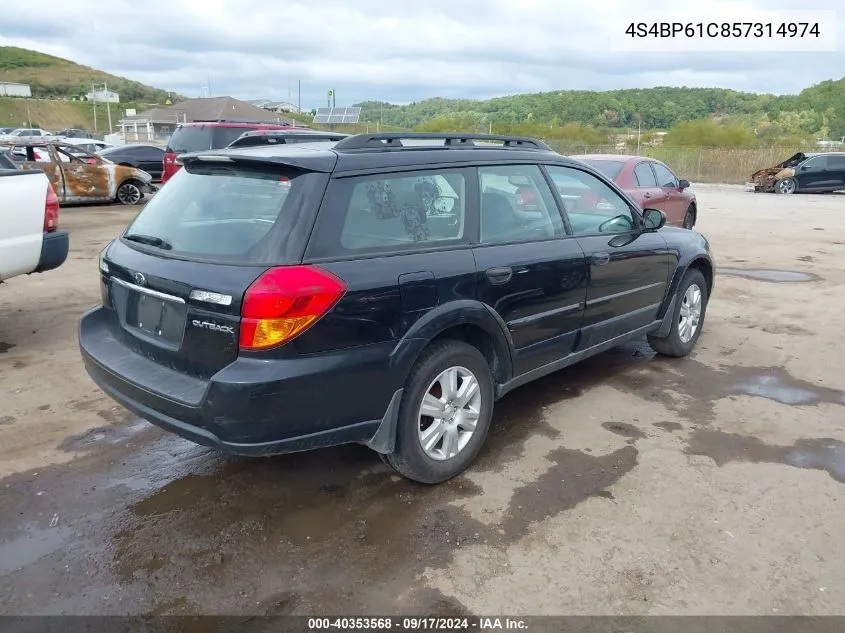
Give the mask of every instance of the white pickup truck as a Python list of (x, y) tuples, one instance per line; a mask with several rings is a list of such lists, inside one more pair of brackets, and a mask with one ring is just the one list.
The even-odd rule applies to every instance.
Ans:
[(21, 170), (6, 156), (0, 151), (0, 283), (19, 275), (47, 271), (61, 266), (67, 258), (69, 246), (68, 232), (58, 230), (59, 201), (46, 175), (41, 170)]

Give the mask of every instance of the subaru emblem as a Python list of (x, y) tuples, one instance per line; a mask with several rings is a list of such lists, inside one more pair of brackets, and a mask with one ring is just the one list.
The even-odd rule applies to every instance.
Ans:
[(146, 284), (146, 279), (143, 274), (139, 272), (135, 272), (132, 276), (133, 280), (136, 285), (143, 286)]

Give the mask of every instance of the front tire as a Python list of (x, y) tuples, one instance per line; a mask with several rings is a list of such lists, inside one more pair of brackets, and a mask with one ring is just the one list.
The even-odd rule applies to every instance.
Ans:
[(135, 205), (140, 204), (144, 196), (141, 183), (134, 180), (129, 180), (122, 183), (118, 188), (116, 194), (116, 199), (120, 204), (127, 205)]
[(652, 349), (659, 354), (672, 357), (682, 357), (688, 355), (694, 347), (701, 333), (704, 321), (708, 298), (708, 288), (703, 274), (697, 269), (692, 269), (687, 271), (678, 289), (676, 302), (673, 313), (672, 324), (669, 334), (664, 337), (648, 336), (648, 342)]
[(775, 190), (777, 193), (787, 195), (795, 193), (798, 189), (797, 182), (794, 178), (786, 178), (779, 181), (775, 185)]
[(425, 484), (442, 483), (460, 474), (473, 462), (486, 438), (492, 417), (494, 394), (492, 375), (487, 360), (479, 350), (463, 341), (447, 340), (433, 344), (425, 350), (414, 366), (406, 382), (397, 422), (396, 446), (394, 452), (383, 456), (383, 460), (396, 471), (407, 478)]
[(688, 208), (684, 217), (683, 221), (682, 228), (692, 230), (695, 224), (696, 220), (696, 210), (695, 205), (691, 204)]

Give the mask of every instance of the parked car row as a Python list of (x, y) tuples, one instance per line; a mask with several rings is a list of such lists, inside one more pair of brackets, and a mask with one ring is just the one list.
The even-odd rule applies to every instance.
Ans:
[(30, 140), (0, 142), (0, 149), (23, 170), (40, 170), (45, 173), (61, 203), (116, 202), (129, 205), (141, 203), (145, 195), (156, 191), (150, 174), (134, 167), (115, 163), (97, 154), (89, 152), (74, 144), (58, 141)]
[[(468, 469), (485, 441), (496, 400), (518, 387), (632, 338), (644, 336), (659, 354), (686, 356), (698, 341), (714, 283), (714, 265), (707, 240), (698, 232), (667, 225), (665, 210), (641, 205), (615, 179), (584, 161), (563, 157), (536, 139), (452, 134), (369, 134), (306, 143), (270, 142), (277, 130), (225, 149), (211, 148), (218, 126), (184, 127), (169, 149), (197, 148), (178, 157), (182, 166), (99, 257), (101, 304), (82, 315), (78, 335), (85, 368), (102, 390), (135, 414), (196, 442), (236, 454), (268, 455), (354, 442), (371, 447), (391, 468), (411, 479), (433, 485)], [(658, 166), (641, 162), (660, 183)], [(650, 183), (638, 179), (628, 184), (632, 191)]]

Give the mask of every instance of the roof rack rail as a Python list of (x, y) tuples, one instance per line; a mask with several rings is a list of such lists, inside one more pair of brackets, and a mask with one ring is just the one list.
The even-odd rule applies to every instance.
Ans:
[(350, 136), (338, 142), (335, 146), (334, 150), (350, 150), (392, 147), (406, 147), (401, 143), (402, 139), (409, 140), (443, 140), (444, 147), (477, 147), (473, 141), (498, 141), (506, 148), (527, 148), (545, 150), (550, 150), (549, 146), (537, 139), (526, 137), (469, 133), (388, 132), (373, 134), (361, 134)]

